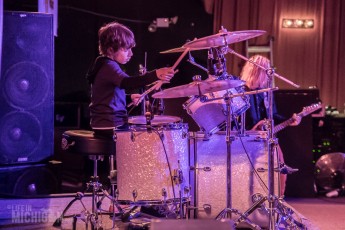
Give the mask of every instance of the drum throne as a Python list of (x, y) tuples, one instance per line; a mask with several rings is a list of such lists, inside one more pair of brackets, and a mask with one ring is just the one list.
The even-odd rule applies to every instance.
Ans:
[[(116, 189), (117, 183), (117, 171), (114, 166), (114, 159), (116, 151), (116, 145), (115, 140), (96, 137), (95, 136), (93, 131), (83, 130), (68, 130), (63, 133), (61, 146), (63, 150), (67, 150), (74, 153), (86, 156), (93, 161), (93, 174), (90, 179), (90, 180), (86, 185), (86, 189), (84, 193), (80, 192), (77, 192), (74, 199), (66, 206), (59, 218), (57, 218), (53, 225), (55, 227), (60, 227), (64, 218), (73, 218), (73, 229), (76, 229), (76, 223), (78, 219), (84, 220), (87, 230), (89, 222), (91, 225), (91, 229), (102, 229), (102, 224), (99, 220), (99, 215), (110, 215), (113, 219), (113, 229), (115, 226), (115, 217), (116, 215), (115, 210), (117, 210), (121, 216), (123, 212), (117, 201)], [(103, 160), (104, 157), (108, 157), (110, 166), (109, 176), (111, 187), (111, 195), (99, 181), (98, 170), (98, 161)], [(80, 201), (84, 209), (80, 214), (66, 215), (66, 213), (75, 201)], [(91, 211), (88, 211), (82, 200), (85, 192), (91, 192), (92, 202)], [(101, 205), (104, 198), (110, 199), (111, 203), (111, 212), (104, 213), (101, 209)]]

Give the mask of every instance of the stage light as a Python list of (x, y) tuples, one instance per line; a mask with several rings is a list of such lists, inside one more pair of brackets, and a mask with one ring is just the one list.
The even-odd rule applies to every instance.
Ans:
[(314, 20), (310, 19), (309, 20), (305, 20), (305, 27), (308, 28), (313, 28), (314, 24)]
[(310, 29), (314, 27), (314, 20), (312, 19), (283, 19), (282, 22), (282, 27), (285, 28), (295, 28)]
[(176, 24), (178, 19), (178, 16), (174, 16), (176, 17), (168, 18), (157, 18), (151, 22), (149, 26), (148, 27), (148, 31), (151, 32), (156, 32), (157, 30), (157, 28), (170, 28), (168, 27), (172, 24)]

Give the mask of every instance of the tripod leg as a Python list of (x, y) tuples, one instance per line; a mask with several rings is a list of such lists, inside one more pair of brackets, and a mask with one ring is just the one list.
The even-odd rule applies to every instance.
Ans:
[(287, 175), (285, 174), (280, 173), (281, 169), (281, 165), (284, 161), (282, 150), (280, 148), (278, 143), (276, 143), (274, 147), (274, 151), (277, 159), (277, 167), (279, 176), (277, 177), (278, 189), (278, 195), (279, 197), (283, 197), (285, 192), (285, 188), (287, 177)]
[(262, 197), (251, 206), (253, 207), (251, 207), (242, 214), (240, 214), (240, 216), (235, 222), (235, 226), (239, 225), (240, 223), (245, 221), (247, 223), (255, 229), (261, 229), (261, 227), (253, 223), (247, 217), (259, 207), (266, 201), (267, 201), (267, 197)]
[(283, 227), (286, 229), (306, 230), (307, 229), (305, 225), (300, 221), (296, 220), (293, 216), (296, 215), (294, 216), (298, 217), (296, 213), (294, 212), (292, 208), (288, 207), (287, 206), (283, 204), (282, 200), (278, 200), (277, 205), (277, 210), (278, 216), (277, 227)]
[(118, 228), (115, 221), (116, 214), (115, 213), (115, 205), (117, 209), (121, 214), (123, 217), (124, 212), (120, 206), (117, 201), (116, 188), (115, 188), (117, 184), (117, 171), (115, 168), (115, 162), (114, 155), (110, 155), (109, 158), (109, 169), (110, 167), (109, 177), (108, 175), (111, 184), (111, 188), (112, 196), (108, 195), (111, 201), (112, 213), (112, 218), (113, 224), (112, 229), (116, 229)]
[(86, 209), (81, 199), (82, 199), (83, 195), (84, 197), (83, 193), (79, 192), (77, 192), (75, 198), (69, 202), (69, 203), (65, 208), (59, 218), (57, 218), (53, 224), (54, 227), (60, 227), (62, 223), (63, 218), (65, 218), (65, 214), (69, 209), (75, 201), (80, 200), (80, 201), (82, 204), (84, 208), (84, 210)]
[(73, 230), (76, 230), (77, 218), (77, 216), (73, 216), (73, 223), (72, 224)]

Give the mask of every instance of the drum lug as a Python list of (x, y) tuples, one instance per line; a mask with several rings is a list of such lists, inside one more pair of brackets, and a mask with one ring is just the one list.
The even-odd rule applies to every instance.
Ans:
[(163, 188), (162, 191), (162, 195), (164, 202), (166, 200), (167, 196), (167, 192), (165, 188)]
[(205, 204), (201, 207), (197, 207), (193, 206), (195, 207), (190, 206), (189, 209), (190, 210), (202, 210), (202, 209), (204, 210), (206, 214), (210, 214), (211, 212), (212, 206), (209, 204)]
[(131, 141), (134, 142), (135, 140), (135, 136), (134, 132), (131, 132), (130, 137)]
[(115, 195), (114, 197), (116, 200), (119, 196), (119, 190), (117, 188), (115, 191)]
[(175, 183), (176, 185), (177, 183), (177, 185), (182, 183), (184, 181), (183, 174), (182, 170), (180, 169), (174, 169), (174, 172), (173, 179)]
[(260, 131), (262, 132), (258, 132), (258, 134), (255, 138), (254, 141), (259, 142), (264, 141), (268, 139), (268, 133), (265, 131)]
[(213, 207), (209, 204), (205, 204), (204, 203), (203, 208), (206, 214), (207, 212), (207, 214), (211, 213), (211, 207)]
[(191, 186), (185, 186), (184, 188), (184, 192), (185, 194), (189, 194), (191, 190)]
[(161, 140), (164, 141), (165, 137), (163, 131), (164, 130), (159, 130), (158, 133)]
[(136, 189), (132, 191), (132, 196), (134, 201), (135, 201), (138, 195), (138, 193)]
[(182, 133), (182, 139), (184, 139), (188, 137), (189, 136), (188, 133), (189, 135), (188, 131), (185, 131), (185, 129)]
[(264, 172), (268, 171), (269, 170), (261, 167), (259, 168), (257, 168), (256, 171), (261, 173)]
[(192, 166), (190, 166), (190, 171), (198, 170), (202, 170), (206, 172), (207, 172), (211, 171), (211, 167), (207, 166), (205, 167), (199, 168)]

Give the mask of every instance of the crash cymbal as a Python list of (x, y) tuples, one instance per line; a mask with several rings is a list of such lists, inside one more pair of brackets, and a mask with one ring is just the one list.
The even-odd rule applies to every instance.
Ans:
[(186, 44), (182, 46), (186, 48), (197, 49), (208, 49), (214, 47), (224, 46), (230, 44), (239, 42), (253, 38), (261, 35), (265, 33), (267, 31), (257, 30), (235, 31), (229, 32), (225, 30), (225, 32), (220, 32), (214, 35), (209, 36), (197, 39), (187, 43)]
[(317, 186), (325, 190), (330, 190), (340, 188), (345, 185), (345, 153), (336, 152), (334, 153), (329, 153), (324, 155), (319, 158), (315, 165), (315, 173), (316, 177), (315, 182)]
[[(159, 52), (162, 54), (173, 53), (177, 53), (184, 52), (186, 49), (186, 47), (182, 47), (184, 46), (176, 48), (175, 48)], [(190, 49), (190, 51), (196, 50), (198, 49)]]
[(156, 93), (151, 96), (154, 98), (173, 98), (186, 97), (190, 96), (215, 92), (232, 88), (238, 87), (244, 85), (245, 82), (241, 80), (216, 80), (212, 81), (194, 81), (188, 84), (170, 88)]

